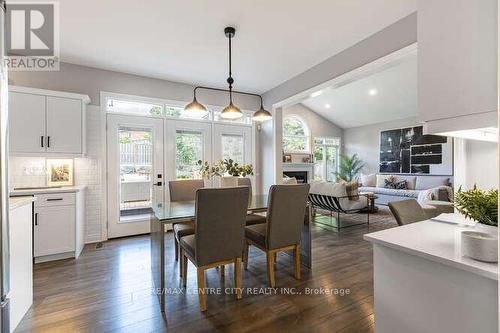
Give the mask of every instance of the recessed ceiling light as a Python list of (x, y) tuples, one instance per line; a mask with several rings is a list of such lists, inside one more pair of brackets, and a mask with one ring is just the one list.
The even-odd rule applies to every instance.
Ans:
[(332, 106), (330, 104), (326, 104), (324, 105), (326, 109), (327, 107), (328, 109)]
[(378, 94), (378, 93), (377, 89), (370, 89), (368, 93), (369, 93), (370, 96), (374, 96)]
[(311, 99), (312, 98), (320, 96), (323, 92), (324, 91), (321, 90), (314, 92), (310, 94)]

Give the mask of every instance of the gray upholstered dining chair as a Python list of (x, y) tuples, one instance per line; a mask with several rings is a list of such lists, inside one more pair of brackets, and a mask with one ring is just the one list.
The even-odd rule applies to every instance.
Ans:
[[(246, 225), (253, 225), (257, 224), (266, 223), (266, 217), (258, 214), (250, 213), (249, 213), (246, 218)], [(250, 178), (238, 178), (238, 186), (245, 186), (249, 188), (249, 203), (252, 198), (252, 186)]]
[[(170, 202), (188, 201), (194, 201), (196, 196), (196, 191), (199, 189), (204, 187), (204, 181), (200, 179), (191, 179), (187, 180), (180, 180), (170, 181), (169, 184)], [(174, 239), (175, 255), (175, 260), (177, 261), (179, 257), (179, 241), (181, 237), (187, 235), (194, 234), (194, 225), (193, 221), (187, 221), (173, 224)], [(180, 262), (180, 273), (182, 273), (182, 267)]]
[(389, 202), (389, 207), (395, 218), (399, 226), (408, 224), (425, 220), (429, 218), (429, 217), (424, 210), (415, 199), (410, 199), (406, 200)]
[(275, 256), (277, 252), (294, 250), (294, 264), (295, 278), (300, 280), (300, 247), (301, 231), (303, 226), (309, 188), (309, 184), (302, 184), (300, 185), (272, 185), (269, 191), (268, 206), (266, 219), (266, 223), (247, 226), (245, 228), (245, 236), (243, 258), (245, 270), (248, 270), (248, 251), (249, 245), (255, 246), (266, 253), (269, 284), (273, 289), (275, 286), (275, 279), (274, 268)]
[(200, 189), (196, 192), (196, 207), (195, 234), (181, 237), (180, 242), (181, 249), (183, 286), (187, 284), (187, 262), (188, 258), (197, 268), (197, 277), (199, 294), (200, 311), (206, 311), (205, 280), (205, 270), (211, 268), (222, 266), (233, 263), (237, 299), (241, 299), (241, 265), (243, 246), (245, 219), (248, 206), (248, 188), (244, 187), (232, 187), (234, 188)]

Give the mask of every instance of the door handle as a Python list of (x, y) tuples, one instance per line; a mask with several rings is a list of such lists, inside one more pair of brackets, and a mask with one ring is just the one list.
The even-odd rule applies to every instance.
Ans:
[(162, 186), (162, 182), (161, 181), (157, 181), (159, 182), (153, 184), (153, 186)]
[(40, 139), (41, 139), (40, 142), (42, 149), (44, 146), (44, 136), (41, 136)]
[(47, 136), (47, 147), (50, 147), (50, 136)]
[(34, 218), (34, 223), (36, 227), (38, 224), (38, 213), (35, 213)]

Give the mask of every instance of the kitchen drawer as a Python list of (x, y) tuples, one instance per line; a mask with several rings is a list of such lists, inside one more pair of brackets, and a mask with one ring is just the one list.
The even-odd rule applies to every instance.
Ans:
[(52, 193), (48, 194), (42, 194), (36, 195), (35, 207), (41, 207), (62, 206), (75, 205), (76, 200), (75, 197), (75, 193)]

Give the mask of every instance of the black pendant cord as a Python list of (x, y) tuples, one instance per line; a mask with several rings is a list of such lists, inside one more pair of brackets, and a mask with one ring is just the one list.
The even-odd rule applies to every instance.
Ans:
[(234, 83), (234, 79), (232, 77), (232, 44), (231, 39), (232, 41), (232, 36), (230, 35), (228, 36), (229, 44), (229, 76), (227, 80), (227, 82), (229, 85), (230, 104), (232, 104), (232, 84)]

